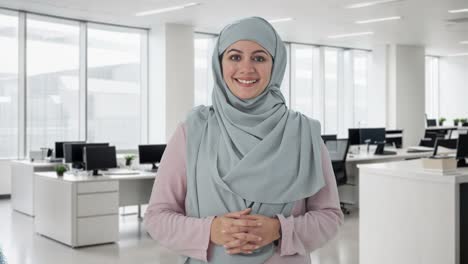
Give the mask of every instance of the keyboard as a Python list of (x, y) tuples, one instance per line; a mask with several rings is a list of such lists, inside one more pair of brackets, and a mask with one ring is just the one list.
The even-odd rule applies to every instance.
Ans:
[(123, 169), (116, 169), (118, 170), (113, 170), (103, 171), (102, 174), (105, 175), (135, 175), (140, 173), (139, 171)]
[(433, 152), (434, 150), (434, 148), (421, 146), (414, 146), (412, 147), (408, 147), (407, 152), (409, 153), (426, 152)]

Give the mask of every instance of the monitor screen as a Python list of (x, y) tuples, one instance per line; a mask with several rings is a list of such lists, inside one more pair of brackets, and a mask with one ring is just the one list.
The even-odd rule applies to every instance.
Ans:
[(360, 137), (360, 129), (358, 128), (349, 128), (348, 131), (348, 135), (349, 145), (357, 145), (361, 144)]
[(67, 143), (85, 143), (85, 141), (63, 141), (59, 142), (55, 142), (55, 158), (64, 158), (64, 144)]
[(367, 143), (374, 144), (381, 143), (385, 141), (385, 128), (364, 128), (360, 129), (360, 140), (361, 144), (365, 144)]
[(107, 146), (110, 144), (108, 143), (64, 143), (64, 154), (65, 162), (68, 163), (83, 163), (83, 148), (86, 146)]
[(468, 157), (468, 134), (462, 134), (458, 136), (457, 151), (456, 158), (459, 159), (463, 159), (466, 157)]
[(116, 155), (116, 151), (115, 146), (88, 146), (88, 145), (84, 147), (83, 153), (83, 157), (85, 165), (85, 170), (91, 170), (95, 171), (95, 175), (97, 170), (101, 169), (116, 168), (117, 166)]
[(141, 164), (155, 164), (160, 162), (167, 144), (160, 144), (158, 145), (139, 145), (139, 160)]

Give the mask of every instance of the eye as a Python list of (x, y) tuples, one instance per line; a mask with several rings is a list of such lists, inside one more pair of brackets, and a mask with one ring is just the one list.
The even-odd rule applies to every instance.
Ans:
[(262, 56), (254, 56), (252, 59), (256, 62), (262, 62), (266, 61), (266, 58)]
[(230, 60), (235, 61), (240, 61), (241, 60), (241, 56), (236, 54), (237, 55), (231, 55), (229, 58)]

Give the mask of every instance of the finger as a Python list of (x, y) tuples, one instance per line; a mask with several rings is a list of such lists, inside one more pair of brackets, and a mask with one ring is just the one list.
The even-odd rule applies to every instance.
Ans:
[(229, 234), (241, 233), (245, 233), (250, 231), (252, 227), (235, 226), (231, 226), (226, 228), (224, 233)]
[(232, 225), (238, 226), (253, 227), (257, 227), (262, 225), (262, 223), (255, 220), (245, 219), (235, 219), (232, 221)]
[(251, 251), (255, 250), (259, 248), (260, 248), (260, 246), (255, 244), (248, 243), (240, 247), (242, 252)]
[(248, 215), (251, 211), (251, 208), (247, 208), (241, 211), (231, 212), (224, 215), (226, 217), (235, 218), (239, 218), (244, 215)]
[(227, 249), (231, 249), (243, 246), (248, 243), (246, 242), (248, 241), (243, 241), (238, 239), (234, 239), (236, 240), (233, 240), (229, 242), (224, 244), (224, 247)]
[(238, 218), (242, 219), (257, 220), (259, 220), (263, 218), (265, 216), (259, 215), (252, 215), (248, 214), (250, 215), (242, 215)]
[(253, 234), (247, 233), (235, 233), (237, 234), (232, 234), (233, 237), (243, 241), (245, 241), (257, 243), (263, 240), (262, 237)]

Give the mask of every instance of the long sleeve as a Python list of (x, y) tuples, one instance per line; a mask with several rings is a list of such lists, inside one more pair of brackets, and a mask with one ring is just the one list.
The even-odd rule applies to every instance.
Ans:
[(161, 161), (153, 188), (148, 208), (145, 214), (144, 226), (153, 239), (157, 240), (161, 245), (175, 251), (180, 254), (205, 261), (207, 261), (207, 255), (210, 239), (210, 233), (211, 223), (214, 217), (200, 218), (186, 217), (185, 212), (186, 182), (187, 184), (186, 173), (185, 126), (179, 125), (167, 146)]
[(278, 215), (281, 225), (282, 233), (281, 244), (279, 250), (280, 256), (291, 256), (296, 254), (305, 255), (321, 247), (336, 235), (339, 227), (343, 222), (343, 214), (340, 208), (339, 200), (336, 182), (329, 155), (324, 143), (322, 143), (322, 165), (325, 182), (325, 186), (317, 193), (313, 196), (306, 199), (305, 204), (305, 213), (301, 215), (291, 216), (286, 218), (282, 215)]

